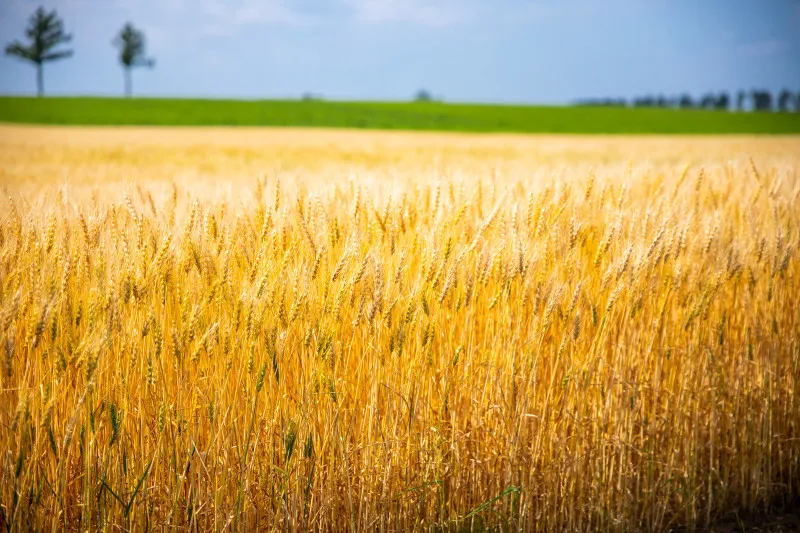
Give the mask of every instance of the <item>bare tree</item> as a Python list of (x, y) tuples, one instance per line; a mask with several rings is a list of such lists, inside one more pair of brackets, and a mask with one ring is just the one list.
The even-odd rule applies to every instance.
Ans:
[(58, 16), (55, 10), (48, 12), (40, 6), (29, 19), (28, 26), (25, 31), (26, 36), (31, 42), (26, 45), (16, 40), (6, 46), (5, 54), (36, 64), (37, 95), (41, 97), (44, 93), (44, 84), (43, 67), (44, 63), (72, 57), (73, 50), (55, 50), (59, 45), (69, 43), (73, 37), (65, 32), (63, 22)]
[(136, 28), (130, 23), (126, 23), (112, 43), (119, 49), (119, 59), (124, 71), (124, 93), (126, 97), (130, 97), (132, 93), (132, 69), (136, 67), (143, 67), (152, 68), (155, 63), (154, 59), (146, 57), (144, 33)]

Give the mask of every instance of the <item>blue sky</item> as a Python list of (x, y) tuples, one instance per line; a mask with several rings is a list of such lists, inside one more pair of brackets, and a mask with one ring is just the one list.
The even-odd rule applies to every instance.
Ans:
[[(22, 37), (27, 18), (38, 5), (57, 9), (74, 35), (72, 59), (46, 65), (45, 79), (47, 94), (117, 95), (122, 92), (123, 78), (111, 40), (122, 24), (129, 20), (146, 32), (149, 53), (158, 61), (154, 70), (139, 69), (134, 73), (134, 90), (138, 95), (262, 98), (296, 97), (307, 91), (331, 99), (405, 100), (422, 87), (449, 101), (541, 103), (564, 103), (584, 97), (629, 97), (650, 93), (672, 95), (686, 91), (696, 96), (709, 91), (759, 88), (800, 90), (800, 0), (233, 0), (0, 0), (0, 43)], [(33, 67), (5, 55), (0, 58), (0, 93), (33, 94), (36, 85)]]

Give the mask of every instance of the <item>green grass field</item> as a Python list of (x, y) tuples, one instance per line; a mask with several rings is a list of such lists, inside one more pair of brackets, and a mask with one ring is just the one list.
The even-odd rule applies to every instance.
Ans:
[(246, 101), (232, 100), (90, 98), (86, 97), (60, 98), (0, 97), (0, 122), (19, 123), (91, 125), (262, 126), (298, 126), (483, 132), (558, 133), (690, 133), (704, 134), (727, 133), (766, 133), (773, 134), (800, 133), (800, 113), (743, 113), (697, 110), (647, 109), (597, 107), (559, 107), (425, 103), (341, 102), (285, 100)]

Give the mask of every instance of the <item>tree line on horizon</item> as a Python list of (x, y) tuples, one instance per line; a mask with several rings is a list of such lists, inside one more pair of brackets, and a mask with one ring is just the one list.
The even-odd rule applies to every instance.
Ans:
[[(65, 31), (63, 21), (54, 10), (48, 12), (40, 6), (30, 17), (25, 32), (29, 41), (28, 45), (16, 39), (5, 47), (5, 54), (34, 64), (36, 68), (37, 95), (41, 97), (44, 93), (44, 64), (72, 57), (74, 51), (62, 47), (72, 42), (72, 35)], [(147, 57), (145, 49), (145, 34), (128, 21), (114, 38), (112, 43), (119, 51), (118, 59), (123, 68), (124, 80), (124, 93), (126, 97), (132, 96), (132, 70), (137, 67), (153, 67), (155, 63), (154, 59)]]
[(755, 89), (748, 92), (743, 90), (737, 91), (735, 103), (728, 92), (708, 93), (696, 99), (687, 93), (674, 97), (656, 96), (650, 95), (634, 98), (629, 101), (623, 98), (589, 99), (576, 102), (577, 105), (591, 106), (690, 109), (705, 109), (726, 111), (730, 110), (741, 111), (751, 110), (756, 111), (777, 111), (784, 112), (793, 111), (800, 112), (800, 92), (794, 93), (784, 88), (774, 96), (769, 90)]

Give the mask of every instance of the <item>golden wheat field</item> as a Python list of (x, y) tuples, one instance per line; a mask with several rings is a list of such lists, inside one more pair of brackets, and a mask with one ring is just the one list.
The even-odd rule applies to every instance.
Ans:
[(800, 139), (791, 137), (571, 137), (389, 133), (314, 130), (45, 128), (1, 126), (0, 136), (0, 318), (3, 340), (0, 397), (0, 516), (11, 530), (359, 531), (465, 530), (540, 531), (655, 531), (706, 526), (729, 514), (766, 510), (800, 494)]

